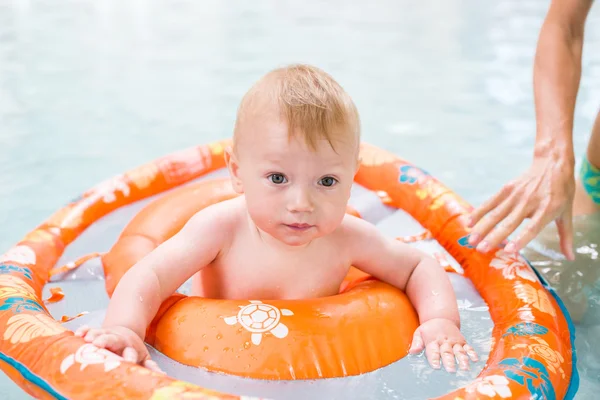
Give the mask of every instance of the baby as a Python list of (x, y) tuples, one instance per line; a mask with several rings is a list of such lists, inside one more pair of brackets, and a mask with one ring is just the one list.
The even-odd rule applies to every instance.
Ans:
[(461, 369), (468, 369), (470, 360), (477, 361), (477, 354), (466, 342), (460, 330), (460, 319), (453, 289), (443, 268), (433, 258), (410, 246), (384, 236), (370, 223), (345, 213), (353, 182), (359, 163), (360, 124), (357, 110), (351, 98), (333, 78), (319, 69), (304, 64), (273, 70), (257, 82), (241, 100), (234, 131), (233, 148), (227, 150), (225, 156), (234, 190), (242, 195), (198, 211), (179, 232), (141, 260), (124, 275), (114, 292), (101, 329), (80, 328), (75, 333), (87, 341), (121, 355), (128, 360), (158, 371), (143, 342), (146, 329), (164, 300), (171, 295), (189, 278), (193, 277), (192, 295), (226, 299), (297, 299), (335, 295), (351, 265), (406, 292), (418, 313), (420, 324), (414, 335), (410, 352), (418, 353), (425, 349), (427, 358), (433, 368), (440, 369), (440, 357), (446, 371), (455, 371), (456, 359)]

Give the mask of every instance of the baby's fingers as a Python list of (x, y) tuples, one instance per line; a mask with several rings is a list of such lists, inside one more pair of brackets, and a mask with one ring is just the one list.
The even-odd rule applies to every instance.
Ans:
[(413, 336), (413, 340), (410, 348), (409, 351), (410, 354), (416, 354), (421, 352), (424, 348), (424, 343), (419, 330), (417, 329), (414, 334)]
[(479, 360), (478, 356), (476, 352), (473, 347), (468, 344), (466, 344), (463, 346), (466, 351), (467, 354), (471, 360), (471, 361), (476, 362)]
[(122, 356), (126, 361), (134, 363), (138, 363), (138, 352), (132, 347), (126, 347), (123, 351)]
[(444, 367), (448, 372), (456, 372), (455, 363), (455, 356), (453, 351), (453, 347), (449, 342), (445, 342), (440, 346), (440, 350)]
[(434, 341), (428, 344), (425, 351), (427, 359), (430, 365), (435, 369), (440, 369), (440, 348), (438, 343)]
[(91, 328), (87, 325), (83, 325), (77, 329), (74, 333), (74, 335), (80, 337), (84, 337), (88, 332)]
[(459, 369), (464, 370), (468, 370), (469, 368), (469, 357), (464, 346), (458, 343), (453, 346), (454, 355), (458, 361)]
[(105, 330), (101, 329), (89, 329), (85, 334), (83, 337), (86, 342), (91, 343), (98, 337), (105, 334)]
[(161, 370), (157, 363), (154, 361), (150, 359), (149, 359), (144, 362), (144, 367), (145, 367), (153, 371), (165, 374), (165, 372)]
[(103, 334), (95, 338), (92, 344), (100, 348), (104, 348), (117, 354), (121, 354), (125, 347), (127, 347), (127, 341), (119, 335), (108, 333), (107, 334)]

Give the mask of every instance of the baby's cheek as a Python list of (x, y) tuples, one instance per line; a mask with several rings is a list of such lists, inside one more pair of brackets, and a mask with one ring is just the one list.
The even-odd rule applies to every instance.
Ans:
[(326, 225), (328, 231), (332, 231), (336, 229), (341, 224), (346, 212), (347, 202), (336, 202), (335, 204), (331, 204), (323, 210), (324, 225)]
[(274, 220), (275, 214), (275, 210), (268, 205), (267, 201), (263, 201), (253, 202), (247, 201), (247, 205), (250, 216), (255, 223), (261, 228), (262, 228), (271, 221)]
[(274, 209), (269, 207), (266, 203), (256, 206), (255, 218), (254, 219), (258, 221), (262, 226), (269, 225), (274, 225), (276, 218), (276, 213)]

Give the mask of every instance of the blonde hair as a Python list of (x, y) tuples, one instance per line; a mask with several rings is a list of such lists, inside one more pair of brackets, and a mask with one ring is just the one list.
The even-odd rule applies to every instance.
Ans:
[(337, 82), (328, 74), (322, 70), (313, 66), (301, 64), (296, 64), (273, 70), (260, 79), (244, 96), (239, 107), (234, 132), (234, 144), (241, 122), (248, 113), (255, 112), (259, 105), (276, 106), (281, 117), (287, 122), (290, 136), (297, 134), (302, 135), (308, 146), (315, 150), (318, 139), (326, 139), (333, 148), (333, 139), (351, 137), (359, 143), (360, 139), (360, 121), (357, 109), (351, 98)]

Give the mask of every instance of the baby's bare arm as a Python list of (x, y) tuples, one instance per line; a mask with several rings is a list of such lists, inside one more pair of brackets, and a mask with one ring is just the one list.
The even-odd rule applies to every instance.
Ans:
[(108, 307), (103, 327), (119, 326), (127, 328), (143, 339), (148, 325), (154, 317), (162, 302), (172, 294), (188, 279), (195, 273), (212, 262), (219, 253), (231, 231), (232, 219), (224, 204), (219, 204), (200, 211), (188, 221), (181, 231), (162, 244), (133, 266), (122, 278), (115, 290)]
[(437, 261), (423, 252), (399, 241), (387, 238), (368, 222), (349, 216), (344, 221), (344, 229), (351, 260), (353, 265), (372, 275), (405, 291), (418, 313), (420, 325), (415, 332), (409, 353), (418, 353), (425, 349), (427, 358), (432, 367), (440, 369), (440, 359), (448, 372), (455, 372), (455, 359), (457, 359), (461, 369), (469, 369), (469, 360), (477, 361), (478, 357), (475, 351), (465, 340), (460, 330), (460, 317), (453, 288), (444, 270)]
[(418, 313), (421, 325), (431, 319), (441, 318), (450, 320), (460, 327), (460, 318), (453, 288), (444, 270), (435, 259), (423, 252), (404, 243), (386, 237), (378, 231), (376, 227), (365, 221), (355, 217), (347, 216), (344, 221), (344, 228), (349, 239), (348, 248), (351, 252), (352, 265), (406, 292)]

